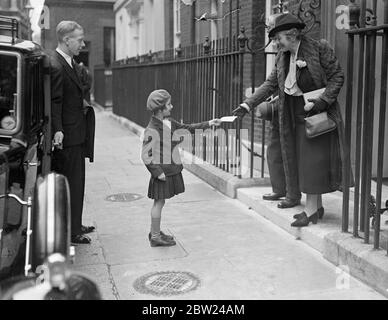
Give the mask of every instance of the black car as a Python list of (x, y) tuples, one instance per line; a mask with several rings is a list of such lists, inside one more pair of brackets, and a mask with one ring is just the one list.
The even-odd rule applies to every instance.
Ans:
[(50, 172), (50, 157), (52, 145), (50, 114), (50, 87), (49, 58), (38, 44), (16, 38), (19, 23), (14, 19), (0, 16), (0, 254), (0, 280), (17, 275), (27, 276), (35, 273), (51, 253), (61, 253), (67, 258), (70, 253), (69, 217), (70, 213), (68, 184), (65, 177)]

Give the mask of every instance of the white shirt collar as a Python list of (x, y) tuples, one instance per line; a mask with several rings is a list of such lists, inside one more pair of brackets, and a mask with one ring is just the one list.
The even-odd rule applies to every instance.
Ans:
[(57, 46), (56, 51), (64, 58), (71, 68), (73, 68), (72, 63), (72, 57), (67, 54), (64, 52), (58, 47)]

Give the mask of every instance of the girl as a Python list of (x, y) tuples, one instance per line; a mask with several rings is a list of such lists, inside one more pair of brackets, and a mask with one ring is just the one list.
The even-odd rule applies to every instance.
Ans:
[(179, 152), (176, 146), (181, 142), (171, 140), (175, 130), (180, 129), (186, 129), (192, 133), (197, 129), (206, 129), (212, 126), (219, 126), (222, 122), (218, 119), (214, 119), (210, 121), (197, 124), (188, 125), (179, 123), (173, 119), (168, 119), (173, 108), (170, 94), (165, 90), (155, 90), (149, 96), (147, 102), (147, 110), (152, 111), (152, 116), (148, 125), (144, 132), (144, 136), (142, 150), (142, 160), (151, 174), (151, 178), (149, 184), (148, 197), (155, 201), (151, 210), (151, 230), (149, 234), (149, 239), (151, 247), (162, 246), (174, 246), (176, 243), (173, 237), (165, 234), (160, 230), (161, 218), (161, 213), (165, 203), (165, 199), (169, 199), (176, 195), (184, 192), (185, 190), (183, 178), (181, 172), (183, 169), (180, 159)]

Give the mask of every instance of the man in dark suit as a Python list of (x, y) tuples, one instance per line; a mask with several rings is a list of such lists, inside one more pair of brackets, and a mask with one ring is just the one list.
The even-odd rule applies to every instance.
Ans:
[(64, 175), (67, 179), (70, 187), (71, 207), (71, 239), (73, 243), (91, 243), (91, 239), (84, 234), (94, 231), (94, 227), (82, 226), (82, 216), (85, 182), (85, 161), (84, 146), (86, 134), (86, 119), (84, 109), (84, 94), (82, 84), (79, 78), (76, 65), (73, 57), (78, 55), (80, 51), (85, 45), (83, 28), (75, 22), (71, 21), (61, 21), (56, 28), (58, 42), (58, 46), (55, 51), (51, 56), (51, 88), (52, 110), (52, 124), (54, 135), (53, 142), (55, 149), (53, 153), (52, 169), (57, 172)]

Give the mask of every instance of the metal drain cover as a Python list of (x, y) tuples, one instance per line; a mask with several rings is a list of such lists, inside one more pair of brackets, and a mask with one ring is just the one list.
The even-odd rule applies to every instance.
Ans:
[(138, 200), (142, 198), (142, 196), (138, 194), (130, 193), (120, 193), (118, 194), (114, 194), (107, 197), (106, 198), (105, 200), (107, 201), (116, 202), (130, 202)]
[(140, 293), (156, 295), (157, 296), (167, 296), (183, 294), (196, 289), (200, 284), (200, 279), (191, 273), (187, 272), (182, 272), (168, 271), (166, 272), (156, 272), (147, 274), (137, 279), (134, 283), (134, 289)]

